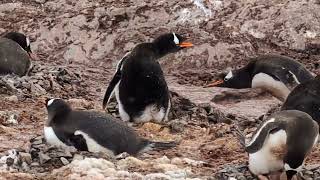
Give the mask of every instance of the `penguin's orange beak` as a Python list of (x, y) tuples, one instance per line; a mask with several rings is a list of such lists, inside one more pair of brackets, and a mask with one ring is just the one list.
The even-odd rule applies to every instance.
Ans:
[(215, 81), (204, 86), (206, 88), (210, 87), (214, 87), (218, 85), (223, 83), (225, 81), (221, 80), (216, 80), (218, 81)]
[(181, 42), (183, 43), (179, 43), (178, 46), (183, 47), (181, 48), (191, 47), (194, 45), (190, 42)]

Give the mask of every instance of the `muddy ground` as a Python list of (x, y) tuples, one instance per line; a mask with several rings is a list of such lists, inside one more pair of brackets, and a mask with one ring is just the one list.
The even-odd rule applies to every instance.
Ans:
[[(161, 33), (174, 31), (184, 35), (194, 43), (195, 47), (165, 57), (161, 62), (173, 99), (173, 105), (169, 123), (160, 125), (149, 123), (134, 127), (142, 136), (157, 140), (178, 140), (182, 142), (175, 148), (161, 152), (154, 152), (137, 158), (143, 161), (154, 163), (154, 167), (137, 164), (125, 170), (132, 174), (125, 176), (109, 176), (115, 179), (134, 179), (133, 172), (143, 175), (160, 172), (166, 174), (165, 179), (193, 178), (206, 179), (227, 179), (233, 177), (240, 179), (253, 179), (246, 167), (247, 157), (233, 132), (235, 125), (239, 126), (247, 133), (252, 132), (265, 114), (275, 111), (281, 106), (281, 102), (261, 90), (253, 89), (236, 90), (220, 88), (201, 88), (209, 81), (215, 79), (216, 75), (230, 68), (235, 68), (247, 63), (250, 57), (268, 53), (287, 55), (304, 63), (309, 70), (316, 74), (319, 72), (320, 48), (320, 4), (318, 0), (308, 1), (233, 1), (203, 0), (171, 1), (111, 0), (105, 1), (81, 0), (77, 1), (69, 0), (3, 0), (0, 5), (0, 33), (3, 34), (12, 30), (23, 32), (30, 37), (32, 50), (38, 55), (38, 60), (33, 62), (34, 67), (27, 77), (1, 76), (0, 131), (0, 151), (4, 153), (11, 149), (19, 149), (26, 152), (30, 151), (31, 139), (42, 135), (43, 127), (46, 116), (44, 101), (45, 97), (57, 97), (68, 99), (75, 108), (102, 111), (102, 100), (106, 87), (112, 77), (117, 60), (138, 43), (150, 41)], [(27, 169), (16, 168), (10, 171), (6, 168), (1, 169), (0, 174), (2, 179), (35, 179), (62, 178), (69, 179), (74, 169), (65, 166), (59, 161), (60, 157), (41, 163), (29, 164)], [(312, 165), (306, 173), (311, 179), (319, 176), (320, 148), (319, 144), (308, 159), (307, 164)], [(169, 176), (166, 168), (159, 168), (157, 159), (165, 156), (170, 159), (170, 163), (184, 170), (185, 176)], [(82, 180), (90, 177), (103, 178), (110, 177), (105, 174), (101, 177), (96, 174), (84, 174)], [(187, 160), (182, 163), (173, 163), (174, 158), (194, 160), (199, 163), (191, 163)], [(17, 122), (7, 122), (12, 113)], [(31, 162), (38, 162), (38, 157), (33, 157)], [(65, 157), (71, 162), (75, 153), (70, 157)], [(94, 155), (82, 155), (89, 158)], [(113, 162), (119, 167), (119, 161)]]

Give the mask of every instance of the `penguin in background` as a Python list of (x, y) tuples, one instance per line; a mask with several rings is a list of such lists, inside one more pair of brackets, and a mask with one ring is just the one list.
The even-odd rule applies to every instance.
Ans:
[(0, 39), (0, 74), (8, 74), (12, 73), (16, 74), (20, 76), (27, 74), (27, 73), (31, 67), (31, 63), (30, 59), (36, 59), (36, 56), (32, 53), (31, 48), (30, 41), (28, 37), (21, 33), (15, 32), (9, 32)]
[(281, 108), (281, 110), (299, 110), (304, 112), (308, 114), (316, 121), (320, 124), (320, 76), (318, 75), (313, 79), (303, 83), (299, 85), (295, 88), (293, 90), (288, 96)]
[(78, 150), (83, 151), (87, 151), (96, 153), (101, 152), (114, 156), (126, 152), (131, 155), (136, 155), (151, 150), (163, 150), (171, 148), (177, 145), (176, 141), (166, 142), (158, 142), (152, 141), (139, 137), (135, 131), (129, 127), (123, 122), (118, 120), (111, 116), (106, 114), (92, 111), (81, 111), (73, 110), (63, 99), (48, 99), (46, 102), (46, 106), (48, 114), (48, 118), (44, 127), (44, 136), (48, 144), (64, 148), (74, 147)]
[(254, 58), (250, 59), (250, 62), (245, 66), (239, 69), (230, 71), (226, 74), (221, 74), (219, 80), (212, 82), (204, 87), (223, 87), (239, 89), (248, 88), (260, 88), (265, 90), (269, 92), (278, 99), (283, 102), (287, 97), (293, 88), (300, 84), (309, 80), (313, 79), (313, 75), (300, 63), (291, 58), (285, 56), (277, 55), (264, 55)]
[(185, 42), (185, 38), (178, 34), (172, 33), (168, 33), (160, 36), (152, 42), (138, 44), (132, 51), (128, 53), (119, 61), (114, 75), (106, 91), (103, 102), (103, 108), (104, 110), (113, 95), (115, 95), (119, 106), (119, 113), (122, 120), (125, 121), (140, 123), (152, 121), (158, 122), (167, 121), (170, 108), (170, 94), (160, 65), (158, 61), (159, 59), (168, 54), (177, 52), (185, 48), (191, 47), (194, 45), (189, 42)]
[(244, 135), (238, 130), (238, 134), (241, 138), (240, 139), (241, 143), (244, 147), (249, 156), (249, 170), (261, 180), (267, 180), (266, 176), (275, 173), (283, 171), (287, 174), (287, 180), (291, 180), (298, 172), (302, 171), (306, 157), (311, 153), (312, 149), (317, 143), (319, 136), (319, 125), (313, 120), (311, 116), (303, 112), (295, 110), (287, 110), (278, 112), (269, 117), (266, 121), (263, 122), (253, 135), (250, 141), (246, 143)]

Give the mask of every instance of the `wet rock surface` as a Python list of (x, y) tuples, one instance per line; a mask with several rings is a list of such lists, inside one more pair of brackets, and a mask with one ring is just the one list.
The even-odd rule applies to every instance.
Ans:
[[(258, 89), (245, 89), (241, 90), (218, 88), (203, 88), (203, 86), (230, 68), (236, 68), (247, 63), (249, 58), (260, 54), (271, 53), (286, 55), (298, 60), (306, 65), (308, 69), (314, 73), (319, 73), (320, 45), (319, 2), (315, 0), (289, 1), (233, 1), (229, 0), (151, 1), (130, 0), (122, 1), (109, 0), (105, 1), (81, 0), (77, 1), (63, 0), (5, 0), (0, 2), (0, 35), (10, 31), (19, 31), (28, 35), (31, 40), (31, 49), (38, 55), (39, 61), (33, 61), (33, 66), (27, 75), (22, 77), (8, 75), (0, 77), (0, 142), (0, 177), (6, 179), (69, 179), (101, 179), (105, 178), (124, 179), (231, 179), (254, 179), (246, 167), (247, 156), (234, 133), (234, 128), (239, 128), (249, 137), (261, 121), (281, 107), (281, 102)], [(43, 101), (48, 97), (58, 97), (68, 99), (72, 106), (78, 109), (94, 109), (102, 112), (102, 99), (107, 85), (112, 77), (117, 61), (128, 51), (138, 43), (150, 41), (160, 34), (169, 31), (173, 31), (182, 34), (195, 44), (193, 48), (169, 55), (160, 61), (164, 71), (172, 97), (172, 108), (169, 122), (161, 125), (149, 123), (132, 127), (142, 136), (154, 140), (179, 140), (180, 144), (175, 148), (160, 152), (148, 152), (137, 157), (125, 156), (116, 158), (103, 155), (71, 150), (66, 151), (46, 145), (42, 137), (43, 125), (47, 116)], [(302, 175), (308, 178), (315, 179), (319, 177), (320, 147), (318, 145), (307, 160), (307, 166)], [(111, 103), (108, 109), (111, 114), (118, 117), (117, 104)]]

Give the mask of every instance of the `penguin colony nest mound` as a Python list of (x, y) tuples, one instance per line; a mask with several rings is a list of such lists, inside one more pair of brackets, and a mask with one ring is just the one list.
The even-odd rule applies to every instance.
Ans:
[(45, 95), (52, 96), (56, 96), (64, 98), (81, 97), (85, 97), (86, 94), (88, 94), (86, 90), (87, 85), (82, 79), (80, 74), (70, 71), (63, 67), (56, 67), (42, 66), (35, 64), (27, 76), (20, 77), (13, 75), (0, 76), (0, 94), (15, 95), (22, 97), (20, 98), (24, 98), (39, 97)]

